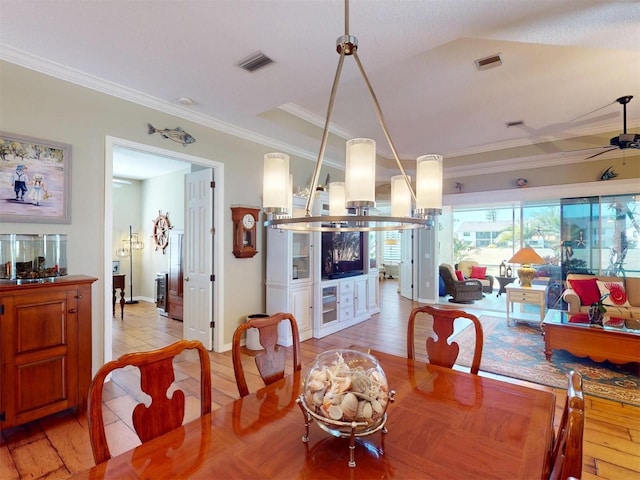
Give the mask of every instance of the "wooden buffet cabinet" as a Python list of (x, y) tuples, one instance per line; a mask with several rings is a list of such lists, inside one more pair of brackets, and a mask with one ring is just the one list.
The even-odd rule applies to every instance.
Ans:
[(54, 413), (73, 408), (83, 412), (86, 408), (88, 387), (91, 381), (92, 353), (91, 314), (92, 303), (91, 296), (92, 284), (97, 278), (77, 275), (61, 277), (41, 283), (27, 283), (18, 285), (14, 283), (0, 284), (0, 340), (1, 344), (0, 361), (0, 430), (25, 423)]

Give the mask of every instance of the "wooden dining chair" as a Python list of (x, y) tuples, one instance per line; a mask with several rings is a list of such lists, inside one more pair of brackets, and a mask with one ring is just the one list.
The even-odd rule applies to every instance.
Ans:
[(428, 337), (426, 341), (426, 349), (430, 363), (450, 368), (454, 365), (459, 353), (459, 345), (454, 341), (448, 343), (449, 338), (454, 332), (454, 321), (458, 318), (465, 318), (471, 320), (475, 329), (475, 342), (474, 353), (470, 371), (473, 375), (478, 373), (483, 349), (483, 332), (481, 324), (476, 316), (461, 310), (428, 305), (413, 308), (409, 317), (407, 333), (407, 350), (409, 359), (415, 359), (414, 337), (415, 333), (415, 321), (418, 314), (424, 313), (433, 316), (433, 329), (438, 338)]
[(582, 386), (582, 376), (574, 371), (569, 371), (567, 395), (563, 412), (554, 444), (551, 459), (551, 469), (550, 480), (566, 480), (570, 477), (580, 478), (582, 471), (582, 461), (584, 422), (585, 413), (584, 408), (584, 400)]
[(210, 359), (207, 351), (200, 341), (181, 340), (156, 350), (126, 354), (102, 366), (93, 379), (88, 392), (88, 412), (89, 434), (95, 462), (99, 464), (111, 458), (105, 432), (102, 405), (103, 386), (108, 375), (115, 370), (131, 366), (138, 368), (140, 373), (140, 389), (152, 399), (148, 407), (142, 402), (137, 404), (132, 411), (132, 424), (142, 444), (182, 425), (185, 412), (185, 393), (178, 389), (168, 399), (167, 392), (175, 379), (173, 359), (186, 350), (197, 350), (199, 357), (201, 374), (200, 379), (200, 390), (201, 416), (211, 412), (211, 374)]
[(284, 377), (286, 360), (286, 352), (277, 344), (278, 338), (278, 324), (283, 321), (288, 321), (290, 325), (293, 339), (293, 368), (295, 372), (301, 369), (299, 338), (297, 322), (294, 316), (289, 313), (278, 313), (267, 317), (259, 318), (251, 318), (237, 327), (234, 333), (232, 341), (232, 357), (235, 376), (240, 396), (243, 397), (249, 394), (241, 358), (242, 350), (240, 343), (243, 333), (250, 328), (256, 328), (259, 333), (259, 341), (264, 349), (254, 357), (260, 375), (264, 383), (268, 385)]

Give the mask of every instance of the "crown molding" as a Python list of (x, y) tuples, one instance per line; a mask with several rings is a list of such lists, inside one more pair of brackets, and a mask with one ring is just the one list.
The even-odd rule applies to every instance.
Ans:
[(40, 57), (28, 54), (20, 50), (4, 45), (0, 45), (0, 59), (20, 66), (41, 73), (102, 93), (187, 120), (242, 139), (283, 151), (315, 162), (317, 154), (271, 138), (247, 130), (211, 117), (194, 112), (189, 109), (103, 79)]
[[(317, 161), (317, 153), (268, 137), (193, 111), (184, 107), (123, 86), (66, 66), (25, 52), (6, 45), (0, 45), (0, 59), (98, 92), (178, 117), (239, 138), (312, 161)], [(460, 178), (475, 175), (487, 175), (501, 172), (535, 168), (545, 168), (557, 165), (584, 162), (584, 154), (572, 154), (559, 152), (554, 154), (515, 158), (483, 163), (476, 167), (470, 166), (444, 167), (444, 178)], [(444, 157), (451, 157), (482, 153), (527, 145), (532, 143), (522, 140), (476, 147), (449, 153)], [(288, 103), (278, 108), (305, 121), (324, 128), (324, 120), (292, 103)], [(346, 130), (331, 126), (330, 131), (339, 137), (347, 139), (353, 136)], [(344, 169), (344, 163), (326, 158), (322, 163), (337, 169)], [(554, 137), (554, 139), (571, 138), (567, 135)], [(391, 159), (391, 153), (382, 154)], [(593, 127), (581, 132), (593, 131)]]

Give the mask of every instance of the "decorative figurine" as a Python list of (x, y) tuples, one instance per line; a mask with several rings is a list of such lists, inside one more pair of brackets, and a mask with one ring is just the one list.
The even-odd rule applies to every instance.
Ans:
[(195, 138), (186, 132), (182, 128), (178, 127), (174, 129), (157, 129), (148, 122), (148, 134), (160, 133), (163, 138), (168, 139), (181, 144), (186, 147), (188, 143), (189, 144), (195, 143)]

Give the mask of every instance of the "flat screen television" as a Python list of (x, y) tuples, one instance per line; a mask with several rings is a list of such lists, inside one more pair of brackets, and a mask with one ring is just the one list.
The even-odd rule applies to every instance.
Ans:
[(364, 273), (363, 260), (363, 239), (364, 237), (362, 232), (322, 232), (322, 278), (331, 279), (359, 275)]

